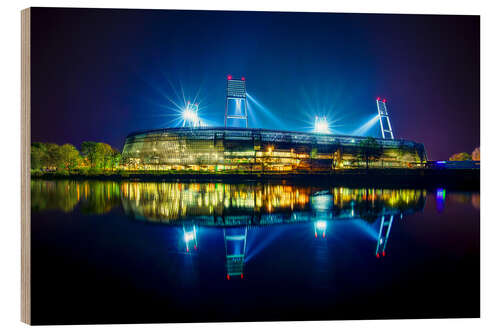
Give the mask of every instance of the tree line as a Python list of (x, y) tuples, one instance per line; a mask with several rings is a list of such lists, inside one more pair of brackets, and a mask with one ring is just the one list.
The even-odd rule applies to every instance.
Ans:
[(470, 154), (466, 152), (457, 153), (452, 155), (449, 159), (451, 161), (465, 161), (469, 160), (480, 161), (480, 148), (478, 147), (477, 146), (471, 154)]
[(120, 151), (116, 150), (108, 144), (100, 142), (85, 141), (81, 145), (80, 150), (71, 144), (66, 144), (60, 145), (53, 143), (36, 142), (31, 144), (31, 169), (43, 171), (70, 171), (79, 169), (104, 170), (113, 170), (117, 168), (121, 162), (122, 158)]

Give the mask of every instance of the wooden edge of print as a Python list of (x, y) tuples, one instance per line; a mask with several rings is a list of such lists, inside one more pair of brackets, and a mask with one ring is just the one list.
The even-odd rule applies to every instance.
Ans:
[(21, 113), (21, 321), (27, 324), (31, 324), (31, 254), (30, 219), (31, 215), (30, 200), (30, 114), (30, 108), (31, 104), (30, 93), (30, 19), (31, 14), (30, 7), (21, 11)]

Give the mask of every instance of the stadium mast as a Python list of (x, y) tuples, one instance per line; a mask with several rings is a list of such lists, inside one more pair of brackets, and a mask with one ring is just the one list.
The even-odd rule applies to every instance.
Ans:
[(390, 139), (394, 140), (394, 136), (387, 110), (386, 105), (387, 100), (386, 99), (382, 99), (379, 97), (377, 97), (376, 102), (379, 116), (380, 126), (381, 126), (382, 138), (384, 139), (386, 138), (386, 134), (387, 132), (389, 137), (390, 135)]
[[(246, 101), (246, 82), (244, 77), (241, 77), (241, 79), (235, 79), (230, 75), (228, 75), (227, 78), (226, 103), (224, 124), (227, 128), (227, 119), (238, 119), (245, 120), (246, 128), (248, 128), (247, 99)], [(230, 115), (228, 108), (229, 104), (229, 100), (235, 100), (236, 104), (236, 110)]]

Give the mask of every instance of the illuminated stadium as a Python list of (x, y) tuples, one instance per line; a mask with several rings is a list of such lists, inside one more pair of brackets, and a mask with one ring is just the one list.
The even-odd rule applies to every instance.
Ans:
[[(369, 168), (413, 168), (422, 167), (427, 159), (423, 144), (410, 141), (395, 140), (387, 111), (385, 99), (377, 98), (378, 116), (373, 119), (380, 122), (382, 138), (340, 135), (330, 133), (326, 117), (316, 117), (314, 133), (248, 128), (246, 78), (236, 79), (229, 75), (227, 81), (226, 102), (224, 127), (206, 127), (198, 116), (198, 104), (188, 102), (186, 107), (180, 111), (183, 120), (182, 127), (166, 128), (132, 133), (127, 136), (123, 150), (123, 157), (127, 169), (131, 170), (184, 171), (238, 173), (282, 172), (291, 173), (321, 173), (344, 169)], [(244, 121), (246, 127), (228, 127), (228, 120)]]
[(185, 170), (217, 172), (222, 171), (237, 171), (248, 172), (277, 171), (318, 172), (349, 168), (365, 168), (367, 158), (370, 167), (404, 168), (421, 166), (427, 159), (423, 145), (415, 142), (402, 140), (374, 139), (370, 140), (362, 137), (257, 129), (235, 128), (205, 128), (170, 128), (132, 133), (126, 139), (123, 151), (123, 155), (129, 168), (149, 170)]

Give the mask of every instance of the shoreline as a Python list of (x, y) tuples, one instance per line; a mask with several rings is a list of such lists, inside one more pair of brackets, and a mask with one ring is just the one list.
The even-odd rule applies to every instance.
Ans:
[(329, 173), (316, 173), (312, 174), (302, 173), (220, 173), (185, 172), (126, 171), (87, 174), (75, 173), (68, 174), (54, 173), (32, 173), (31, 179), (59, 180), (59, 179), (82, 180), (133, 181), (169, 181), (192, 182), (225, 182), (229, 183), (242, 182), (287, 182), (296, 183), (359, 186), (390, 186), (405, 187), (403, 186), (434, 188), (444, 187), (449, 188), (480, 190), (480, 169), (352, 169), (350, 170), (339, 170)]

